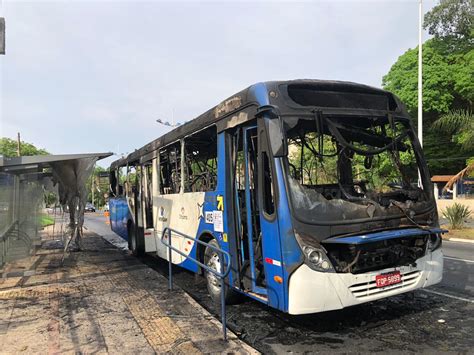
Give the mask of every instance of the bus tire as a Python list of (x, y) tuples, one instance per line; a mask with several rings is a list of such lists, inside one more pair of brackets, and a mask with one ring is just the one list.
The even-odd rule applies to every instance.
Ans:
[(135, 224), (132, 222), (130, 222), (128, 228), (129, 246), (129, 250), (131, 250), (132, 254), (139, 257), (139, 256), (143, 256), (145, 254), (144, 239), (143, 232), (139, 227), (138, 232), (137, 234), (135, 231)]
[[(221, 288), (220, 279), (207, 270), (204, 270), (204, 275), (206, 279), (206, 283), (209, 294), (211, 298), (216, 304), (220, 304), (221, 300)], [(204, 253), (204, 264), (217, 271), (220, 272), (220, 262), (218, 253), (211, 248), (207, 246)], [(226, 304), (232, 304), (238, 302), (240, 299), (240, 294), (234, 290), (230, 289), (228, 284), (228, 280), (226, 278), (224, 290), (225, 294), (225, 300)], [(211, 239), (208, 243), (213, 246), (219, 248), (219, 245), (215, 239)]]

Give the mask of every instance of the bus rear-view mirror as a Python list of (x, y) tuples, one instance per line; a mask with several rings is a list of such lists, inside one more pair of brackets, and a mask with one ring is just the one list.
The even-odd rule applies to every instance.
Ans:
[(266, 129), (268, 134), (270, 145), (271, 150), (274, 157), (282, 157), (287, 155), (287, 144), (282, 123), (279, 114), (279, 108), (274, 105), (262, 105), (257, 110), (257, 116), (264, 117)]

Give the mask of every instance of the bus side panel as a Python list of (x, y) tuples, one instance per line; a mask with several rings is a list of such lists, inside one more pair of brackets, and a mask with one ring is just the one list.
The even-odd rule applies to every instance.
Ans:
[[(218, 174), (216, 190), (205, 192), (203, 203), (200, 207), (199, 221), (199, 225), (196, 236), (198, 237), (205, 233), (212, 236), (223, 250), (229, 252), (229, 240), (228, 215), (232, 210), (228, 209), (225, 191), (226, 184), (230, 183), (229, 178), (229, 174), (226, 170), (225, 137), (224, 133), (219, 133), (217, 139), (218, 152), (217, 161), (217, 168)], [(198, 268), (192, 261), (188, 260), (183, 262), (182, 266), (190, 270), (197, 272)], [(192, 257), (197, 258), (197, 243), (194, 244), (191, 253)], [(219, 220), (214, 220), (215, 216)], [(182, 195), (188, 195), (186, 193)]]
[(117, 198), (111, 198), (109, 201), (110, 221), (111, 229), (117, 234), (124, 239), (128, 241), (127, 224), (128, 220), (131, 218), (128, 206), (125, 197), (119, 197)]
[[(202, 204), (197, 206), (198, 209), (199, 223), (196, 233), (192, 235), (198, 238), (205, 234), (211, 236), (219, 243), (220, 247), (226, 250), (224, 246), (223, 233), (216, 232), (214, 229), (214, 224), (212, 218), (211, 218), (217, 210), (218, 202), (218, 196), (222, 196), (219, 191), (211, 191), (205, 193)], [(192, 271), (197, 272), (199, 268), (195, 263), (190, 260), (184, 260), (181, 266)], [(191, 257), (197, 259), (198, 257), (197, 253), (198, 243), (193, 243), (191, 252), (190, 253)]]
[[(154, 197), (153, 202), (157, 214), (155, 239), (157, 244), (157, 255), (169, 261), (168, 249), (161, 241), (162, 233), (164, 228), (168, 227), (193, 238), (197, 237), (201, 216), (201, 212), (205, 194), (204, 192), (192, 192), (188, 193), (182, 193), (162, 195)], [(184, 238), (176, 234), (172, 233), (171, 245), (176, 248), (186, 255), (190, 255), (194, 258), (193, 251), (195, 242)], [(174, 264), (178, 264), (193, 271), (198, 268), (189, 268), (184, 263), (186, 258), (176, 253), (172, 253), (172, 260)]]
[(284, 293), (284, 306), (282, 310), (288, 312), (289, 287), (289, 281), (291, 274), (299, 265), (303, 263), (304, 259), (303, 255), (294, 235), (286, 190), (283, 169), (280, 159), (276, 159), (275, 164), (276, 179), (278, 184), (278, 192), (279, 196), (277, 210), (279, 225), (282, 254), (282, 265)]

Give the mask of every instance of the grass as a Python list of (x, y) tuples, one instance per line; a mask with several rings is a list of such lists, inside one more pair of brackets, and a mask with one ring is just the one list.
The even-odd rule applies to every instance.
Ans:
[[(463, 239), (474, 240), (474, 228), (464, 227), (466, 228), (460, 229), (450, 229), (448, 234), (445, 234), (442, 238), (448, 240), (452, 238), (458, 238)], [(442, 228), (448, 229), (448, 226), (444, 225), (443, 224)]]
[(53, 218), (46, 215), (43, 215), (39, 216), (39, 222), (42, 228), (43, 227), (44, 227), (55, 224), (54, 223), (54, 219)]

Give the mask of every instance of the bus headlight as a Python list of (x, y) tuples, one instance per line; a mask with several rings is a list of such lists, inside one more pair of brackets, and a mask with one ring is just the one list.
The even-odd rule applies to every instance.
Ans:
[(306, 264), (312, 269), (316, 271), (325, 272), (329, 272), (334, 271), (331, 263), (322, 249), (316, 247), (310, 246), (303, 246), (303, 250), (305, 257)]
[(430, 237), (429, 235), (428, 240), (427, 247), (429, 251), (433, 251), (441, 247), (442, 243), (442, 238), (440, 234), (430, 234)]
[(317, 250), (311, 247), (307, 246), (305, 246), (304, 249), (304, 251), (308, 260), (309, 261), (314, 264), (318, 264), (322, 261), (323, 257), (320, 250)]
[(309, 266), (313, 270), (321, 272), (335, 272), (331, 262), (330, 261), (323, 246), (317, 244), (311, 237), (305, 236), (295, 232), (295, 237), (303, 252), (305, 260), (305, 264)]

